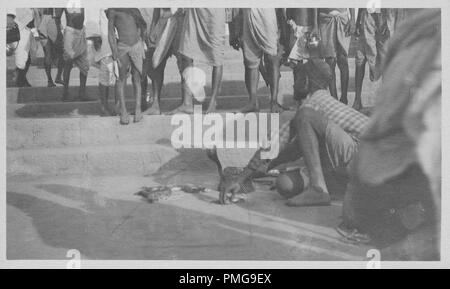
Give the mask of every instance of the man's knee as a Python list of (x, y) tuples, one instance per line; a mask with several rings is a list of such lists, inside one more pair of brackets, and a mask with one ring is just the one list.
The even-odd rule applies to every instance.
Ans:
[(261, 59), (254, 59), (244, 58), (244, 67), (251, 70), (254, 70), (259, 68), (261, 61)]
[(267, 58), (268, 61), (271, 65), (278, 66), (281, 61), (281, 57), (279, 55), (275, 55), (265, 54), (264, 57)]
[(339, 54), (338, 56), (337, 54), (337, 62), (338, 66), (343, 67), (347, 66), (348, 68), (348, 58), (347, 56), (343, 54)]

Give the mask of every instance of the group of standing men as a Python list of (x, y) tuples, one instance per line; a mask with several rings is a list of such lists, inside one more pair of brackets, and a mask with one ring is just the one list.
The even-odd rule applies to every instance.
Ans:
[[(101, 9), (99, 23), (99, 35), (90, 36), (95, 48), (95, 62), (100, 68), (99, 80), (101, 107), (104, 114), (121, 114), (121, 124), (128, 124), (128, 116), (125, 105), (124, 88), (128, 76), (131, 72), (136, 103), (134, 122), (140, 121), (143, 114), (160, 114), (159, 100), (164, 80), (164, 70), (169, 57), (176, 56), (181, 78), (182, 105), (169, 113), (193, 113), (193, 94), (188, 85), (189, 77), (183, 74), (187, 68), (202, 63), (212, 66), (212, 94), (207, 112), (214, 112), (217, 106), (217, 99), (221, 86), (228, 25), (230, 46), (237, 50), (242, 49), (245, 69), (245, 82), (250, 102), (240, 110), (245, 113), (260, 111), (257, 92), (260, 73), (270, 89), (271, 101), (271, 112), (281, 112), (286, 109), (278, 98), (278, 90), (281, 64), (287, 64), (293, 68), (294, 80), (294, 97), (299, 100), (307, 96), (307, 79), (303, 66), (311, 58), (322, 58), (329, 64), (333, 77), (329, 88), (332, 96), (338, 98), (335, 69), (337, 65), (341, 74), (341, 102), (346, 104), (349, 79), (348, 53), (352, 35), (359, 37), (356, 57), (356, 96), (353, 108), (362, 109), (361, 95), (366, 61), (370, 68), (370, 80), (377, 80), (380, 76), (380, 67), (385, 51), (386, 42), (403, 16), (402, 9), (359, 9), (357, 19), (355, 9), (339, 8), (290, 8), (286, 9), (256, 8), (161, 8), (148, 9), (127, 8)], [(63, 101), (71, 101), (68, 91), (71, 70), (74, 64), (80, 69), (79, 100), (89, 100), (85, 93), (87, 75), (89, 68), (87, 40), (84, 26), (85, 14), (84, 8), (40, 8), (28, 9), (26, 20), (21, 20), (19, 45), (16, 49), (17, 86), (29, 86), (25, 76), (30, 63), (29, 44), (32, 30), (42, 44), (45, 56), (45, 68), (49, 87), (55, 86), (51, 74), (52, 64), (57, 63), (58, 71), (55, 82), (64, 85)], [(114, 111), (108, 108), (108, 87), (115, 83), (116, 105)], [(147, 104), (147, 77), (151, 78), (153, 100), (149, 108)], [(64, 13), (66, 17), (66, 27), (62, 29), (61, 18)], [(15, 14), (8, 14), (8, 19), (14, 21)]]
[[(7, 15), (7, 34), (11, 38), (6, 40), (8, 47), (14, 52), (16, 68), (16, 85), (19, 87), (31, 87), (26, 77), (31, 61), (31, 51), (33, 42), (33, 38), (42, 45), (44, 53), (44, 65), (49, 87), (56, 87), (55, 83), (64, 85), (64, 91), (63, 100), (70, 100), (68, 94), (70, 74), (72, 68), (75, 63), (80, 71), (80, 81), (79, 100), (89, 100), (85, 93), (87, 74), (90, 66), (87, 60), (87, 46), (84, 29), (84, 11), (80, 8), (19, 8), (11, 11)], [(53, 63), (57, 65), (58, 71), (55, 81), (53, 81), (51, 71)], [(66, 27), (62, 30), (61, 17), (65, 13), (66, 19)]]

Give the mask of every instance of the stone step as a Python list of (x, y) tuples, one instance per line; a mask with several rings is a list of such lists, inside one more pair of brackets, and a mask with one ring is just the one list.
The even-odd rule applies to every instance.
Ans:
[[(100, 113), (98, 100), (83, 102), (78, 101), (70, 102), (56, 102), (7, 104), (7, 119), (24, 118), (61, 118), (65, 117), (69, 118), (91, 116), (99, 116)], [(218, 100), (218, 110), (227, 111), (237, 111), (248, 103), (248, 95), (237, 95), (235, 96), (221, 96)], [(160, 102), (160, 106), (163, 113), (173, 109), (180, 105), (180, 98), (170, 98), (163, 97)], [(269, 99), (268, 95), (261, 95), (260, 99), (261, 109), (269, 109)], [(294, 107), (295, 103), (291, 96), (287, 96), (282, 100), (283, 105)], [(134, 113), (135, 101), (131, 99), (127, 99), (126, 104), (129, 113)], [(209, 103), (209, 97), (203, 103), (203, 108), (206, 110)], [(114, 101), (112, 98), (109, 102), (112, 109), (114, 105)]]
[[(119, 125), (119, 117), (102, 117), (96, 116), (65, 118), (23, 118), (7, 119), (7, 146), (8, 152), (11, 150), (17, 150), (39, 148), (57, 148), (102, 145), (147, 144), (165, 144), (170, 143), (172, 133), (179, 125), (171, 125), (172, 116), (158, 115), (160, 116), (145, 116), (141, 122), (127, 125)], [(280, 115), (280, 124), (292, 118), (295, 112), (289, 111)], [(204, 131), (211, 126), (207, 125), (202, 127)], [(195, 126), (192, 122), (191, 129)], [(225, 115), (221, 114), (224, 120)], [(268, 124), (268, 129), (270, 132), (270, 127)]]
[[(63, 93), (63, 87), (59, 85), (56, 87), (51, 88), (45, 87), (35, 87), (25, 88), (11, 87), (7, 88), (7, 104), (26, 103), (38, 103), (57, 102), (61, 101)], [(247, 91), (243, 80), (243, 76), (233, 77), (232, 79), (229, 74), (226, 81), (225, 79), (222, 84), (220, 95), (229, 95), (233, 96), (240, 95), (247, 95)], [(172, 97), (179, 99), (181, 94), (179, 80), (175, 80), (172, 82), (166, 81), (162, 91), (162, 98)], [(289, 74), (288, 77), (283, 77), (280, 81), (280, 90), (281, 94), (292, 94), (292, 78)], [(92, 85), (88, 84), (86, 91), (87, 96), (93, 98), (98, 98), (99, 93), (99, 89), (96, 84)], [(261, 79), (259, 86), (258, 94), (265, 95), (269, 95), (269, 90)], [(134, 98), (131, 83), (125, 87), (125, 96), (130, 99)], [(69, 95), (76, 97), (78, 94), (78, 86), (71, 86), (69, 89)], [(211, 88), (209, 83), (205, 88), (206, 95), (211, 95)], [(112, 88), (110, 94), (114, 98), (114, 91)], [(148, 89), (151, 91), (151, 82), (149, 81)]]
[(159, 170), (180, 171), (198, 168), (204, 168), (212, 170), (216, 169), (215, 164), (208, 159), (204, 151), (199, 149), (188, 149), (176, 150), (167, 145), (147, 144), (139, 145), (116, 145), (88, 146), (65, 148), (40, 148), (12, 151), (8, 151), (7, 158), (7, 173), (8, 177), (15, 176), (32, 175), (30, 176), (69, 175), (100, 176), (103, 175), (127, 175), (144, 176), (158, 173)]

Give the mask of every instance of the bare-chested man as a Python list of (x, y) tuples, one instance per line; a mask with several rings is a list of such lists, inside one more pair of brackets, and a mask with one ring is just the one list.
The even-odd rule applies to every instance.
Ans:
[(64, 30), (63, 41), (64, 42), (63, 47), (64, 47), (63, 58), (65, 62), (63, 75), (64, 85), (63, 101), (70, 101), (74, 99), (69, 97), (69, 88), (70, 74), (74, 64), (80, 69), (80, 85), (78, 99), (82, 101), (91, 100), (86, 97), (86, 84), (89, 67), (89, 63), (87, 57), (87, 44), (85, 35), (84, 22), (85, 19), (84, 8), (57, 8), (56, 11), (56, 18), (55, 18), (57, 26), (60, 26), (60, 20), (63, 13), (65, 13), (66, 19), (66, 26)]
[(340, 71), (341, 85), (341, 96), (340, 101), (346, 104), (348, 103), (347, 95), (349, 79), (348, 54), (350, 44), (351, 36), (355, 31), (355, 9), (341, 8), (320, 8), (318, 11), (318, 17), (315, 23), (313, 33), (320, 32), (321, 42), (321, 55), (330, 66), (333, 74), (333, 79), (330, 84), (330, 94), (337, 99), (336, 76), (335, 71), (336, 63)]
[[(114, 61), (117, 63), (119, 72), (118, 78), (115, 85), (116, 91), (116, 95), (120, 100), (120, 123), (125, 125), (129, 123), (128, 113), (126, 107), (124, 91), (128, 74), (131, 68), (134, 95), (136, 100), (134, 122), (138, 122), (143, 119), (141, 108), (141, 79), (144, 57), (145, 59), (145, 52), (143, 40), (146, 32), (146, 23), (138, 8), (109, 8), (107, 11), (108, 21), (108, 36)], [(116, 32), (117, 30), (118, 38), (116, 38)]]

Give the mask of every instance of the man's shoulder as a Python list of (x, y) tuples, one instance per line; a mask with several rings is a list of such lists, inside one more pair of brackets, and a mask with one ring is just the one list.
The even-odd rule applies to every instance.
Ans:
[(302, 106), (305, 105), (313, 105), (318, 104), (324, 102), (337, 102), (337, 100), (332, 97), (328, 90), (326, 90), (320, 89), (322, 90), (317, 90), (311, 94), (310, 93), (304, 102), (303, 102)]

